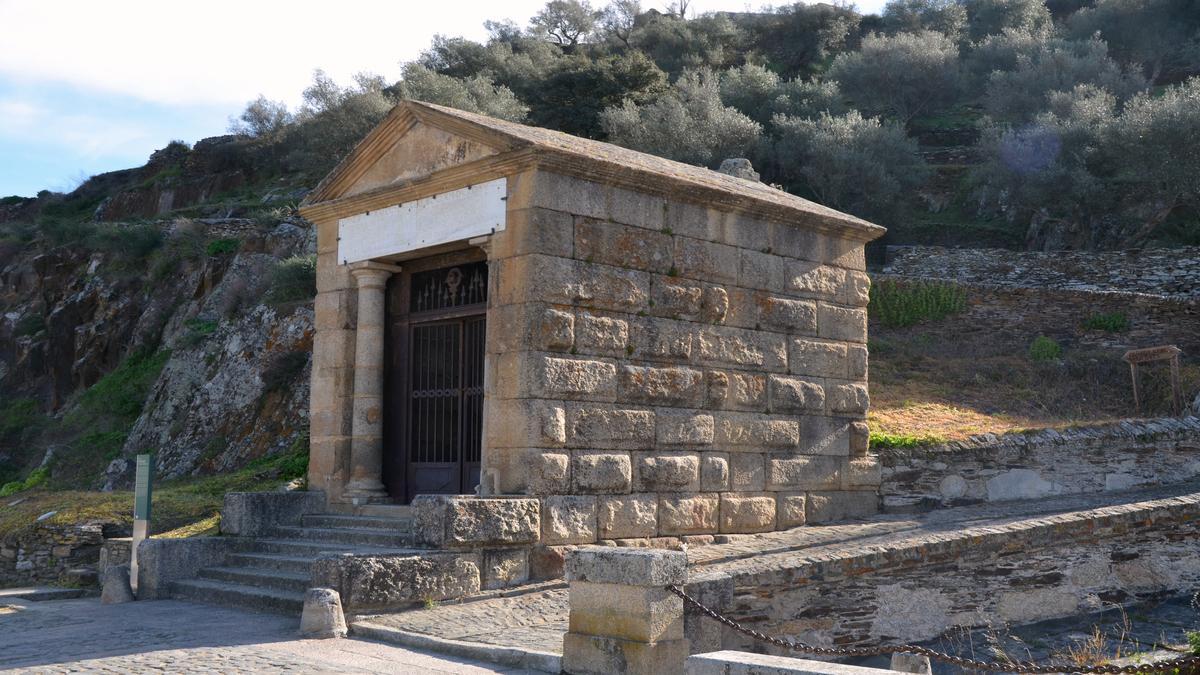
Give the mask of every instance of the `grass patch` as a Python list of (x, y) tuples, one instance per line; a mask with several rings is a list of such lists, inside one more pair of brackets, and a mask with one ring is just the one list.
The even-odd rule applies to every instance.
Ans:
[(133, 354), (84, 392), (79, 401), (78, 409), (71, 414), (75, 421), (80, 422), (106, 418), (117, 424), (127, 427), (133, 423), (141, 413), (146, 397), (170, 355), (169, 349), (156, 352), (144, 351)]
[(23, 481), (16, 481), (8, 483), (0, 487), (0, 498), (10, 496), (14, 494), (39, 487), (45, 483), (49, 475), (49, 470), (43, 466), (31, 472), (27, 478)]
[(1113, 333), (1118, 333), (1127, 331), (1129, 327), (1129, 322), (1128, 318), (1124, 313), (1118, 312), (1112, 313), (1100, 313), (1094, 314), (1086, 318), (1083, 323), (1083, 328), (1090, 330), (1098, 330)]
[(952, 284), (931, 282), (902, 283), (889, 280), (884, 280), (872, 285), (868, 312), (885, 326), (894, 328), (907, 327), (923, 321), (935, 321), (963, 311), (966, 307), (966, 290)]
[(870, 434), (870, 447), (874, 449), (905, 449), (931, 446), (946, 442), (945, 438), (935, 435), (892, 434), (873, 431)]
[(271, 271), (269, 288), (266, 294), (266, 301), (275, 306), (291, 303), (312, 301), (316, 293), (316, 255), (290, 257), (276, 264)]
[(241, 242), (236, 238), (220, 238), (210, 241), (205, 247), (205, 251), (206, 255), (213, 257), (235, 253), (239, 250)]
[(1045, 362), (1059, 359), (1062, 355), (1062, 348), (1060, 344), (1053, 339), (1043, 335), (1040, 335), (1031, 342), (1029, 349), (1029, 358), (1035, 362)]

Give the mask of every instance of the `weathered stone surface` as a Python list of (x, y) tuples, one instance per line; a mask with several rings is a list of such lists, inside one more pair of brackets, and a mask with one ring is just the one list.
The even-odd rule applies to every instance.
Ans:
[(515, 548), (513, 549), (484, 549), (483, 554), (483, 568), (482, 572), (484, 589), (498, 589), (523, 584), (529, 580), (529, 550), (525, 548)]
[(117, 565), (110, 565), (104, 570), (102, 591), (100, 600), (102, 604), (117, 604), (134, 601), (135, 597), (131, 588), (130, 567), (126, 563)]
[(558, 495), (546, 497), (542, 501), (542, 543), (550, 545), (594, 542), (597, 538), (597, 502), (594, 496)]
[(781, 413), (797, 413), (806, 411), (819, 412), (824, 409), (825, 401), (825, 391), (821, 382), (792, 377), (772, 375), (769, 382), (770, 400), (770, 408), (772, 412)]
[(647, 317), (638, 321), (631, 326), (631, 339), (632, 355), (636, 357), (674, 361), (690, 361), (693, 357), (695, 338), (695, 325), (664, 319), (654, 319)]
[(845, 377), (847, 373), (847, 347), (843, 344), (802, 339), (791, 341), (789, 355), (789, 373), (813, 377)]
[(570, 487), (570, 456), (565, 453), (550, 452), (541, 450), (531, 450), (524, 453), (529, 470), (527, 488), (528, 494), (535, 495), (560, 494), (568, 492)]
[(865, 517), (877, 513), (879, 498), (877, 492), (873, 490), (862, 491), (820, 492), (809, 492), (807, 496), (807, 509), (806, 514), (808, 523), (825, 523)]
[(341, 638), (346, 636), (348, 632), (338, 591), (328, 588), (309, 588), (305, 595), (299, 631), (301, 637), (312, 639)]
[(697, 358), (706, 365), (721, 367), (753, 368), (768, 371), (781, 372), (787, 369), (788, 351), (785, 338), (775, 334), (728, 327), (710, 326), (697, 332)]
[(869, 399), (866, 384), (840, 384), (827, 389), (831, 411), (835, 413), (852, 414), (865, 414), (869, 406)]
[[(543, 346), (548, 349), (569, 349), (575, 344), (575, 316), (570, 312), (554, 309), (545, 309), (541, 314), (540, 319), (535, 325), (534, 346)], [(515, 345), (518, 349), (521, 345)]]
[(636, 460), (636, 473), (633, 489), (637, 492), (694, 492), (700, 489), (700, 459), (696, 453), (634, 453)]
[(489, 419), (487, 447), (498, 448), (560, 447), (567, 442), (566, 416), (564, 408), (561, 404), (533, 399), (493, 399), (490, 403), (492, 413)]
[(806, 493), (778, 493), (776, 497), (777, 501), (776, 513), (777, 517), (777, 526), (782, 529), (802, 526), (806, 524)]
[(859, 345), (850, 345), (847, 350), (848, 366), (848, 377), (851, 379), (865, 381), (868, 379), (868, 351), (867, 347)]
[(712, 444), (714, 437), (714, 424), (712, 415), (687, 411), (661, 410), (657, 413), (656, 424), (656, 442), (662, 445), (703, 445)]
[(576, 634), (599, 635), (634, 641), (651, 642), (662, 640), (679, 640), (683, 638), (683, 600), (663, 587), (572, 580), (570, 585), (569, 596), (570, 600), (569, 631)]
[(644, 449), (654, 442), (655, 430), (655, 412), (645, 409), (633, 409), (591, 404), (570, 406), (567, 425), (569, 431), (568, 444), (572, 447), (591, 447), (617, 449)]
[(537, 541), (541, 530), (539, 503), (537, 499), (512, 497), (490, 498), (477, 498), (466, 496), (420, 495), (412, 501), (414, 520), (414, 538), (418, 544), (434, 547), (464, 547), (531, 543)]
[(528, 255), (501, 261), (498, 267), (499, 277), (521, 281), (510, 288), (501, 288), (494, 301), (500, 304), (509, 304), (519, 302), (545, 302), (562, 305), (576, 305), (599, 309), (636, 312), (644, 308), (649, 297), (649, 277), (647, 273), (604, 265), (592, 265), (585, 262), (541, 255)]
[(767, 463), (766, 489), (771, 490), (838, 490), (841, 486), (841, 476), (843, 461), (838, 458), (822, 456), (791, 456), (789, 457), (769, 457)]
[(761, 375), (736, 371), (714, 371), (707, 372), (708, 396), (708, 404), (711, 408), (762, 411), (766, 409), (767, 395), (767, 378)]
[(765, 455), (758, 453), (739, 453), (729, 454), (729, 481), (731, 490), (741, 492), (752, 492), (764, 490), (765, 482)]
[(597, 520), (599, 537), (605, 539), (619, 539), (645, 537), (651, 537), (657, 535), (657, 515), (658, 497), (649, 493), (617, 496), (598, 496), (597, 513)]
[(542, 358), (541, 369), (541, 391), (548, 396), (575, 399), (611, 400), (616, 392), (616, 368), (614, 364), (602, 361), (560, 358), (547, 356)]
[(793, 334), (815, 335), (817, 331), (817, 312), (815, 303), (811, 301), (798, 300), (767, 295), (761, 298), (758, 305), (758, 321), (763, 328)]
[(746, 447), (754, 448), (773, 447), (794, 447), (800, 442), (800, 423), (796, 420), (749, 413), (723, 413), (717, 420), (715, 434), (715, 443), (723, 448)]
[(681, 552), (658, 549), (639, 549), (589, 546), (572, 550), (567, 558), (566, 577), (569, 582), (589, 582), (599, 584), (617, 584), (648, 587), (660, 587), (670, 584), (683, 584), (687, 582), (687, 555)]
[(744, 495), (736, 493), (723, 493), (720, 499), (720, 531), (726, 533), (748, 533), (769, 531), (775, 529), (776, 521), (776, 497), (769, 495)]
[(866, 422), (852, 422), (849, 427), (849, 447), (851, 455), (861, 455), (867, 453), (869, 449), (869, 428)]
[(561, 578), (564, 573), (564, 566), (567, 553), (575, 546), (549, 546), (539, 545), (531, 548), (529, 552), (529, 568), (531, 581), (541, 581)]
[(801, 418), (801, 431), (800, 450), (806, 454), (825, 455), (843, 457), (850, 453), (850, 443), (851, 427), (857, 421), (843, 418), (809, 415)]
[(632, 473), (630, 453), (596, 452), (577, 451), (572, 456), (572, 482), (576, 492), (586, 494), (608, 494), (630, 492)]
[(682, 675), (684, 671), (683, 665), (688, 653), (688, 640), (672, 640), (649, 643), (573, 633), (568, 633), (564, 636), (563, 659), (563, 671), (581, 675), (609, 675), (613, 673), (627, 673), (631, 675)]
[(824, 303), (818, 303), (818, 335), (824, 339), (840, 340), (865, 344), (867, 335), (867, 314), (865, 309), (850, 309)]
[(729, 489), (730, 476), (729, 461), (729, 456), (724, 454), (717, 454), (705, 453), (701, 460), (701, 490), (707, 492), (717, 492)]
[(901, 672), (910, 673), (917, 675), (932, 675), (932, 667), (928, 656), (913, 654), (897, 653), (892, 655), (890, 665), (892, 670)]
[(698, 406), (705, 396), (705, 383), (702, 371), (685, 367), (656, 367), (625, 365), (620, 369), (619, 398), (623, 401), (653, 403), (663, 405), (675, 405)]
[(627, 321), (619, 318), (599, 316), (584, 312), (580, 314), (575, 330), (575, 346), (579, 351), (587, 353), (595, 353), (619, 356), (624, 356), (629, 340), (629, 326)]
[(588, 262), (665, 273), (671, 266), (673, 243), (670, 235), (640, 227), (635, 227), (587, 218), (577, 218), (575, 225), (575, 257)]
[(249, 542), (236, 537), (193, 537), (189, 538), (152, 538), (141, 541), (138, 550), (138, 573), (137, 595), (139, 600), (167, 598), (171, 582), (195, 577), (201, 568), (224, 565), (229, 555), (244, 549)]
[(738, 249), (727, 245), (680, 236), (675, 238), (675, 248), (674, 265), (679, 275), (686, 278), (722, 283), (734, 283), (738, 282), (739, 254)]
[(847, 489), (860, 488), (877, 488), (881, 482), (881, 465), (877, 457), (856, 457), (848, 461), (842, 474), (842, 487)]
[(659, 532), (663, 535), (705, 534), (717, 532), (718, 520), (719, 495), (703, 493), (691, 495), (661, 495), (659, 501)]
[(403, 554), (333, 554), (322, 556), (313, 563), (312, 572), (313, 584), (338, 591), (345, 609), (353, 612), (399, 606), (414, 603), (463, 597), (478, 593), (481, 587), (480, 560), (477, 554), (426, 552), (419, 556)]
[(325, 509), (325, 495), (320, 492), (295, 491), (291, 492), (231, 492), (224, 495), (221, 523), (222, 534), (248, 537), (263, 536), (276, 526), (299, 525), (303, 515), (311, 513), (322, 513)]
[(686, 663), (686, 672), (690, 675), (894, 675), (894, 672), (878, 668), (847, 665), (822, 661), (769, 655), (731, 650), (696, 654), (688, 657)]

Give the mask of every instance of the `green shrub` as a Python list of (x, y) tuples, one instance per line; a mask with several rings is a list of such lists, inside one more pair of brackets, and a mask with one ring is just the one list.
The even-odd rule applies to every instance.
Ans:
[(0, 206), (7, 206), (21, 204), (28, 200), (29, 198), (16, 195), (12, 195), (0, 198)]
[(899, 448), (913, 448), (939, 444), (945, 442), (944, 438), (932, 435), (919, 436), (907, 434), (893, 434), (871, 431), (869, 437), (870, 447), (874, 449)]
[(110, 418), (119, 425), (131, 425), (141, 413), (146, 397), (170, 355), (168, 350), (156, 352), (143, 351), (133, 354), (82, 394), (79, 401), (79, 414), (89, 419)]
[(138, 225), (118, 225), (98, 228), (91, 239), (96, 248), (117, 254), (127, 259), (138, 260), (145, 258), (162, 246), (165, 238), (161, 229), (153, 225), (145, 224)]
[(1189, 631), (1186, 635), (1189, 648), (1192, 654), (1200, 655), (1200, 632), (1196, 631)]
[(36, 400), (26, 398), (11, 400), (0, 407), (0, 441), (19, 438), (23, 433), (38, 426), (44, 419), (41, 414)]
[(1102, 313), (1094, 314), (1086, 318), (1083, 323), (1084, 328), (1090, 330), (1100, 330), (1112, 333), (1125, 332), (1129, 327), (1129, 321), (1125, 313), (1115, 312), (1113, 313)]
[(873, 285), (870, 292), (869, 313), (884, 325), (890, 327), (907, 327), (926, 320), (939, 320), (966, 309), (966, 293), (962, 288), (948, 283), (928, 282), (906, 283), (884, 280)]
[(36, 469), (23, 481), (16, 481), (5, 484), (0, 490), (0, 498), (9, 496), (15, 493), (35, 488), (45, 483), (49, 475), (49, 470), (46, 466)]
[(206, 254), (213, 257), (227, 254), (234, 253), (239, 249), (241, 241), (236, 238), (220, 238), (211, 241), (206, 245), (205, 250)]
[(274, 305), (311, 301), (316, 293), (316, 255), (290, 257), (276, 264), (271, 272), (270, 286), (266, 295), (267, 301)]
[(1041, 335), (1034, 339), (1029, 348), (1029, 355), (1032, 360), (1036, 362), (1041, 362), (1053, 360), (1060, 358), (1062, 354), (1062, 347), (1057, 341), (1043, 335)]
[(197, 318), (185, 320), (184, 325), (187, 329), (187, 333), (182, 338), (182, 343), (186, 346), (193, 347), (201, 343), (210, 335), (215, 332), (218, 326), (217, 322), (213, 320)]
[(79, 438), (75, 445), (77, 451), (90, 457), (102, 458), (106, 462), (110, 462), (120, 456), (121, 451), (127, 438), (128, 434), (122, 431), (112, 431), (106, 432), (90, 433)]

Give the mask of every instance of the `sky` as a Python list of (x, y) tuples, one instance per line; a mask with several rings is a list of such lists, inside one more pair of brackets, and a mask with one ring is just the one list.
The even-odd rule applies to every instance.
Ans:
[[(190, 142), (225, 133), (231, 119), (259, 94), (296, 106), (315, 69), (322, 68), (340, 83), (349, 84), (354, 73), (368, 71), (398, 80), (402, 63), (416, 58), (436, 34), (485, 40), (484, 20), (510, 20), (523, 26), (546, 0), (408, 2), (279, 0), (208, 0), (196, 2), (153, 0), (0, 0), (0, 136), (0, 195), (32, 195), (42, 189), (67, 191), (92, 174), (142, 165), (152, 151), (175, 139)], [(768, 3), (739, 0), (692, 0), (695, 12), (758, 9)], [(858, 0), (860, 11), (879, 11), (884, 0)], [(663, 8), (666, 3), (643, 0), (643, 8)]]

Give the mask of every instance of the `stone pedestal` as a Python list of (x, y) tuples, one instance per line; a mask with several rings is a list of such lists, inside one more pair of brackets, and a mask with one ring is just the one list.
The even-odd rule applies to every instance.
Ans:
[(586, 547), (568, 553), (566, 575), (570, 585), (569, 632), (564, 636), (563, 671), (574, 675), (620, 673), (641, 674), (662, 674), (683, 673), (690, 645), (683, 635), (683, 600), (666, 589), (667, 584), (685, 584), (687, 576), (686, 554), (674, 551), (604, 547)]
[(384, 503), (390, 501), (381, 479), (382, 467), (383, 393), (384, 381), (384, 329), (386, 318), (386, 284), (391, 275), (401, 270), (397, 266), (373, 262), (351, 264), (351, 273), (357, 283), (358, 307), (355, 347), (350, 479), (346, 487), (345, 500), (355, 504)]
[(322, 639), (327, 638), (339, 638), (347, 636), (347, 629), (338, 591), (327, 588), (311, 588), (306, 592), (299, 633), (302, 637)]

